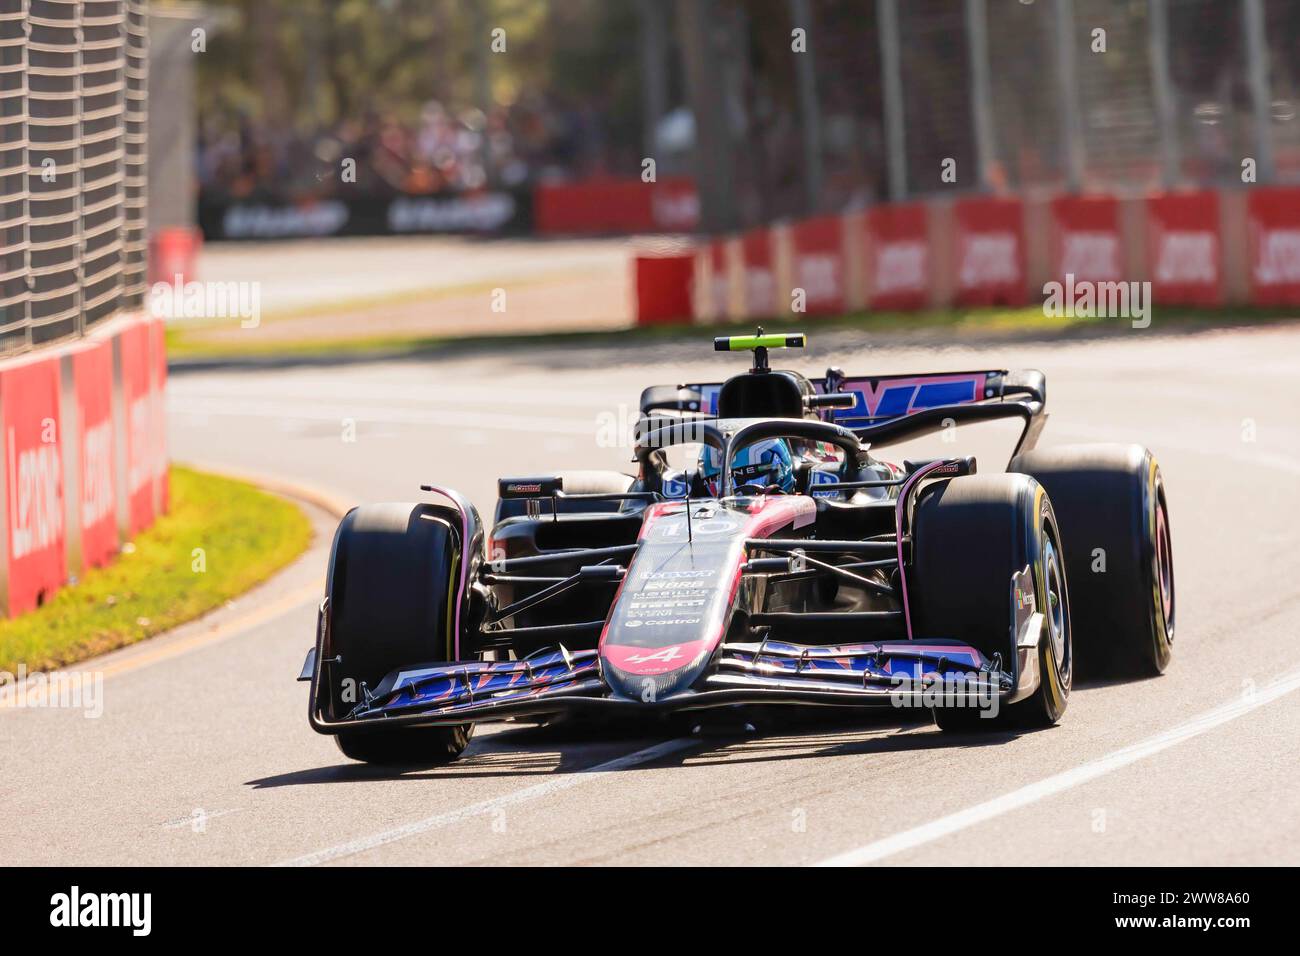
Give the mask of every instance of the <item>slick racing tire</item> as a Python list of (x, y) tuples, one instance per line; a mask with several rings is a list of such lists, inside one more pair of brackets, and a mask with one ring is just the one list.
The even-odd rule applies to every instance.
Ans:
[(1175, 618), (1175, 596), (1170, 526), (1165, 491), (1159, 466), (1151, 452), (1142, 446), (1125, 444), (1086, 444), (1030, 451), (1016, 457), (1007, 469), (1033, 476), (1047, 489), (1056, 510), (1067, 555), (1066, 567), (1074, 603), (1074, 624), (1079, 646), (1078, 671), (1080, 678), (1133, 679), (1163, 673), (1171, 658)]
[(954, 638), (977, 648), (987, 659), (1000, 656), (1003, 671), (1015, 670), (1013, 575), (1030, 568), (1036, 606), (1044, 615), (1044, 632), (1038, 647), (1039, 684), (1029, 698), (1001, 707), (991, 718), (975, 707), (934, 708), (935, 721), (944, 731), (961, 731), (1043, 727), (1057, 723), (1067, 707), (1072, 680), (1072, 645), (1069, 596), (1060, 536), (1051, 500), (1038, 482), (1025, 475), (979, 475), (955, 478), (923, 490), (916, 504), (912, 527), (914, 562), (907, 584), (915, 637)]
[[(390, 503), (356, 507), (343, 519), (335, 536), (329, 571), (330, 647), (342, 661), (330, 668), (330, 688), (335, 719), (341, 719), (358, 699), (363, 685), (373, 690), (390, 671), (401, 666), (453, 659), (452, 624), (461, 556), (457, 533), (440, 509), (424, 503)], [(339, 748), (350, 759), (383, 764), (439, 764), (455, 759), (468, 745), (473, 725), (447, 727), (344, 730), (336, 736)]]
[[(562, 490), (569, 494), (620, 493), (627, 491), (635, 481), (634, 477), (615, 471), (588, 470), (584, 471), (562, 471), (553, 473), (563, 481)], [(558, 502), (559, 514), (619, 512), (624, 502), (616, 500), (602, 501), (570, 501)], [(499, 523), (506, 518), (522, 516), (527, 513), (527, 501), (523, 499), (499, 499), (495, 510), (495, 522)], [(549, 515), (551, 504), (548, 499), (541, 503), (542, 514)]]

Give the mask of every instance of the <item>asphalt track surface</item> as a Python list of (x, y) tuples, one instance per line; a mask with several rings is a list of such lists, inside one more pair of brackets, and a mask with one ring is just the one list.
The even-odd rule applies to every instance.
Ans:
[[(788, 364), (815, 373), (833, 362), (853, 373), (1031, 366), (1047, 371), (1051, 415), (1041, 445), (1093, 440), (1142, 441), (1159, 456), (1169, 490), (1179, 608), (1174, 662), (1166, 676), (1141, 682), (1077, 686), (1059, 727), (1016, 736), (946, 737), (925, 723), (823, 716), (736, 737), (657, 726), (573, 728), (482, 727), (463, 758), (448, 768), (391, 772), (351, 763), (305, 723), (306, 686), (293, 680), (310, 643), (332, 518), (313, 510), (320, 530), (312, 551), (288, 572), (227, 608), (170, 636), (84, 665), (104, 672), (104, 715), (94, 720), (70, 710), (0, 708), (0, 836), (7, 863), (352, 864), (817, 864), (1300, 864), (1300, 457), (1300, 325), (1182, 335), (1135, 332), (1095, 341), (868, 348), (852, 333), (812, 334), (814, 349)], [(631, 416), (643, 384), (722, 377), (744, 358), (714, 355), (704, 334), (699, 343), (634, 349), (528, 350), (382, 363), (174, 373), (170, 385), (171, 450), (175, 459), (279, 476), (330, 490), (346, 501), (411, 500), (422, 480), (456, 485), (490, 513), (496, 476), (568, 467), (620, 467), (629, 454), (596, 441), (609, 416)], [(1006, 460), (1006, 435), (980, 435), (969, 425), (945, 451), (975, 449), (986, 471)]]

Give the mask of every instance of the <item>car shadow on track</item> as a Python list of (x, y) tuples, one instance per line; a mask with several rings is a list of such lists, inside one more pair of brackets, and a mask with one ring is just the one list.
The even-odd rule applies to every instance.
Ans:
[(853, 718), (816, 712), (779, 720), (733, 721), (713, 726), (665, 722), (654, 737), (647, 736), (645, 723), (561, 723), (513, 726), (475, 739), (460, 760), (447, 766), (409, 765), (378, 766), (347, 762), (284, 773), (245, 782), (254, 789), (379, 781), (535, 777), (587, 772), (606, 761), (674, 737), (694, 736), (699, 744), (634, 766), (639, 769), (680, 765), (699, 766), (871, 755), (1005, 744), (1022, 734), (1014, 729), (963, 734), (939, 733), (926, 719), (899, 720), (897, 714), (870, 714)]
[(379, 780), (424, 780), (444, 778), (543, 777), (555, 774), (584, 772), (608, 759), (667, 740), (656, 725), (621, 723), (598, 724), (547, 724), (509, 723), (491, 733), (476, 735), (463, 755), (452, 764), (437, 766), (422, 764), (378, 766), (344, 761), (338, 764), (291, 772), (249, 781), (245, 784), (256, 789), (329, 783), (363, 782)]
[(898, 713), (882, 714), (870, 713), (864, 716), (846, 719), (842, 714), (815, 711), (798, 719), (773, 722), (753, 734), (717, 739), (713, 747), (681, 755), (680, 762), (693, 767), (715, 765), (879, 755), (1004, 744), (1017, 738), (1023, 730), (994, 730), (971, 733), (941, 733), (926, 716), (900, 720)]

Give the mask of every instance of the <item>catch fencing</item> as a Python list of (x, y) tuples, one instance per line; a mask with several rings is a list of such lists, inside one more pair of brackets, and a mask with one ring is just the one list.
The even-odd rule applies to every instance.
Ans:
[(144, 0), (0, 0), (0, 355), (82, 336), (117, 313), (141, 307), (146, 285), (147, 6)]
[[(1139, 193), (1152, 189), (1213, 189), (1246, 184), (1281, 185), (1300, 183), (1300, 90), (1296, 38), (1300, 33), (1300, 4), (1292, 0), (762, 0), (715, 0), (703, 5), (674, 4), (671, 10), (708, 10), (707, 32), (697, 23), (682, 35), (704, 38), (682, 50), (691, 109), (709, 162), (695, 164), (703, 231), (718, 234), (881, 203), (981, 194), (1028, 194), (1039, 191)], [(806, 45), (791, 53), (792, 32), (806, 30)]]

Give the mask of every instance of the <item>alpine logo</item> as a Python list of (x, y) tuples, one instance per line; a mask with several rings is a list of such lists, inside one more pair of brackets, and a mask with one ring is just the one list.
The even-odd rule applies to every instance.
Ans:
[(643, 654), (634, 654), (624, 659), (628, 662), (639, 664), (655, 661), (670, 663), (683, 657), (681, 644), (677, 644), (657, 649), (652, 652)]

